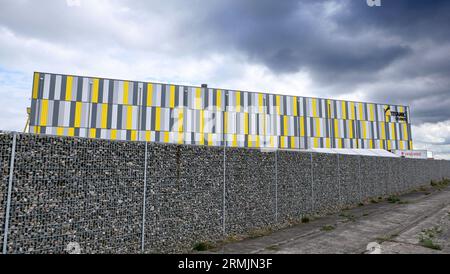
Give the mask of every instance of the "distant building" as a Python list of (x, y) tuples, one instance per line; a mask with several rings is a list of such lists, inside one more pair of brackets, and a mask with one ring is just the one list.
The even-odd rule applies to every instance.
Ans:
[(297, 149), (320, 148), (352, 148), (398, 150), (413, 150), (409, 114), (409, 107), (405, 106), (291, 96), (212, 88), (205, 85), (201, 87), (96, 78), (35, 72), (31, 103), (30, 128), (31, 133), (137, 141), (138, 140), (170, 143), (223, 146), (225, 140), (228, 147), (284, 148)]

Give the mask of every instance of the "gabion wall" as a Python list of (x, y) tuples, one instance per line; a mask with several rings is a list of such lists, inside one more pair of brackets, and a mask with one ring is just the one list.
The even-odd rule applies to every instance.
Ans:
[(6, 253), (62, 253), (71, 252), (92, 253), (175, 253), (189, 251), (198, 242), (221, 240), (233, 235), (253, 233), (262, 229), (277, 229), (311, 214), (326, 214), (373, 198), (406, 192), (444, 177), (450, 178), (450, 162), (444, 161), (370, 157), (290, 151), (266, 151), (247, 149), (114, 141), (24, 134), (17, 133), (11, 192), (9, 223), (5, 230), (8, 186), (14, 133), (0, 133), (0, 243), (7, 237)]

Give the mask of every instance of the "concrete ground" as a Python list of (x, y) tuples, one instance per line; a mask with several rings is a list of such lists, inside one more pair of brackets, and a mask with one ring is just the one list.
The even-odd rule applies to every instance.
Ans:
[(230, 254), (241, 253), (250, 254), (254, 253), (271, 254), (348, 253), (403, 253), (431, 253), (450, 253), (450, 189), (430, 188), (398, 197), (400, 200), (395, 203), (384, 201), (369, 204), (344, 211), (340, 213), (319, 218), (306, 223), (287, 228), (262, 237), (229, 243), (207, 252), (209, 253), (225, 253)]

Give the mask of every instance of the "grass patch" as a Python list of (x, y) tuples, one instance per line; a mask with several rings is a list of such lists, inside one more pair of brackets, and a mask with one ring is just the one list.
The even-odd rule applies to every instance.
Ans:
[(440, 190), (444, 188), (448, 187), (449, 183), (450, 185), (450, 180), (448, 179), (444, 179), (440, 181), (435, 181), (431, 180), (430, 184), (432, 187), (437, 189)]
[(442, 249), (440, 245), (436, 244), (433, 240), (438, 234), (442, 233), (442, 229), (440, 227), (436, 226), (435, 227), (423, 230), (422, 231), (419, 240), (419, 244), (424, 247), (436, 250), (440, 250)]
[(276, 251), (280, 250), (280, 247), (276, 245), (272, 245), (265, 248), (265, 249), (269, 250)]
[(335, 226), (331, 225), (326, 225), (322, 227), (321, 230), (324, 231), (331, 231), (335, 229)]
[(302, 223), (309, 223), (310, 222), (310, 218), (306, 216), (304, 217), (302, 217), (301, 222)]
[(214, 246), (211, 242), (200, 242), (195, 244), (194, 243), (193, 250), (198, 251), (204, 251), (209, 250), (215, 247)]
[(436, 250), (442, 250), (441, 246), (437, 244), (434, 243), (432, 239), (428, 238), (421, 238), (419, 242), (420, 245), (424, 247)]
[(401, 202), (401, 201), (399, 197), (394, 195), (392, 195), (388, 197), (387, 200), (389, 203), (397, 203)]
[(377, 200), (373, 199), (372, 200), (371, 198), (370, 203), (375, 204), (379, 203), (378, 202)]

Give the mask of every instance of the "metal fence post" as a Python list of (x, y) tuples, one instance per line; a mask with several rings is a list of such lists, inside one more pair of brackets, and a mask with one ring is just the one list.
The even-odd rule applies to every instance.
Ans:
[(145, 231), (146, 211), (146, 203), (147, 183), (147, 166), (148, 148), (148, 144), (149, 143), (145, 142), (145, 149), (144, 168), (144, 183), (143, 202), (143, 207), (142, 222), (142, 226), (141, 245), (141, 252), (144, 253), (145, 249)]
[(337, 171), (338, 189), (339, 205), (340, 206), (342, 206), (341, 188), (341, 186), (340, 171), (340, 167), (339, 154), (337, 154)]
[(358, 183), (359, 187), (360, 201), (361, 202), (363, 201), (363, 197), (361, 181), (361, 160), (362, 156), (359, 156), (358, 159), (359, 159), (358, 162)]
[(9, 177), (7, 193), (7, 202), (6, 207), (5, 222), (4, 229), (3, 250), (3, 254), (7, 254), (7, 247), (9, 228), (9, 223), (11, 206), (12, 184), (13, 183), (14, 167), (15, 153), (16, 147), (17, 133), (13, 132), (13, 138), (11, 155), (10, 164)]
[(223, 213), (222, 220), (222, 224), (223, 234), (226, 235), (226, 143), (224, 139), (224, 143), (223, 162), (223, 208), (222, 215)]
[(277, 224), (278, 220), (278, 164), (277, 160), (278, 150), (276, 150), (275, 153), (275, 221)]
[(312, 214), (314, 211), (314, 182), (313, 163), (313, 159), (312, 152), (310, 152), (310, 156), (311, 172), (311, 208)]

